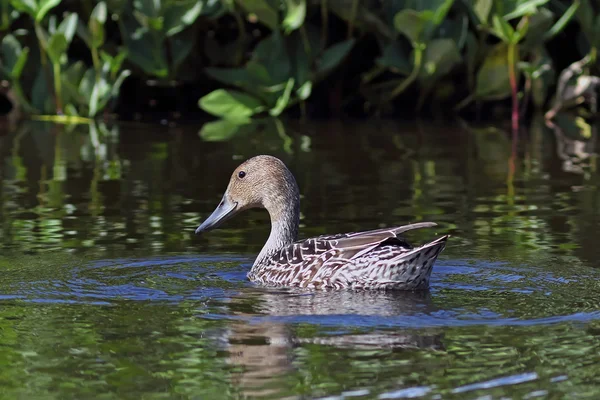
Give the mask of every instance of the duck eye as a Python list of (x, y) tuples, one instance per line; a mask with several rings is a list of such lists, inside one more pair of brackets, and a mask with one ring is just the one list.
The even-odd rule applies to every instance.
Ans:
[(242, 171), (241, 170), (238, 174), (239, 178), (244, 178), (246, 176), (246, 172)]

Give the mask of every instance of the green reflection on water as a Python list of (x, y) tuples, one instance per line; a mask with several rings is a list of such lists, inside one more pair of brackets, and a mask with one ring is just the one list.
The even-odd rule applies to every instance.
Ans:
[[(502, 127), (437, 124), (402, 124), (386, 121), (285, 124), (285, 134), (268, 128), (224, 142), (202, 142), (195, 127), (169, 128), (123, 124), (68, 127), (28, 122), (0, 136), (0, 236), (2, 280), (0, 284), (0, 394), (7, 398), (283, 398), (340, 395), (369, 398), (413, 388), (412, 394), (461, 398), (482, 396), (523, 398), (528, 395), (592, 397), (598, 391), (600, 314), (597, 231), (600, 226), (600, 207), (595, 154), (596, 127), (563, 115), (551, 126), (536, 118), (515, 144)], [(217, 204), (231, 172), (240, 161), (258, 153), (269, 153), (281, 157), (295, 173), (302, 192), (302, 237), (425, 220), (437, 221), (440, 227), (411, 234), (415, 243), (446, 232), (453, 235), (435, 270), (432, 292), (423, 297), (348, 294), (304, 295), (266, 291), (246, 285), (244, 274), (269, 232), (266, 213), (252, 210), (206, 236), (194, 237), (193, 230)]]

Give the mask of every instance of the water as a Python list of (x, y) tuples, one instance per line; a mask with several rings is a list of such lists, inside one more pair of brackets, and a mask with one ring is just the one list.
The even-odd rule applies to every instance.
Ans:
[[(39, 123), (4, 129), (0, 142), (0, 248), (0, 398), (79, 399), (83, 398), (188, 399), (269, 398), (385, 399), (408, 398), (596, 398), (600, 389), (600, 247), (597, 243), (600, 215), (595, 150), (596, 128), (563, 117), (553, 131), (537, 119), (514, 143), (501, 127), (385, 122), (287, 124), (285, 133), (266, 127), (253, 135), (237, 136), (226, 142), (204, 142), (197, 136), (197, 127), (168, 128), (130, 125), (68, 128)], [(418, 243), (446, 233), (453, 235), (432, 272), (431, 290), (425, 293), (328, 292), (319, 293), (259, 288), (247, 282), (245, 275), (270, 230), (265, 212), (248, 211), (208, 234), (196, 238), (192, 231), (216, 207), (233, 169), (243, 160), (258, 153), (271, 153), (283, 159), (295, 173), (302, 191), (302, 237), (427, 220), (439, 222), (439, 227), (412, 232), (409, 238)]]

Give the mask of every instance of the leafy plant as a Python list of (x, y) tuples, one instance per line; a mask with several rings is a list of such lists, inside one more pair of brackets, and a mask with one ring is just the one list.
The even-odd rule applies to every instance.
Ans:
[(194, 23), (203, 11), (206, 1), (190, 0), (134, 0), (131, 13), (127, 13), (119, 20), (123, 39), (129, 51), (127, 58), (148, 74), (161, 78), (173, 79), (177, 71), (178, 66), (188, 57), (195, 43), (195, 34)]

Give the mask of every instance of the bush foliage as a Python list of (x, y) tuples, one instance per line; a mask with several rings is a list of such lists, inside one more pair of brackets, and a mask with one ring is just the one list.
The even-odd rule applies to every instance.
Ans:
[(119, 111), (118, 100), (123, 82), (130, 76), (159, 85), (177, 85), (182, 82), (202, 88), (198, 106), (230, 127), (243, 124), (260, 115), (278, 116), (290, 108), (306, 114), (307, 104), (322, 102), (322, 93), (328, 93), (328, 102), (341, 109), (352, 102), (368, 113), (386, 113), (401, 103), (419, 110), (428, 105), (458, 112), (478, 104), (508, 100), (513, 104), (513, 117), (523, 113), (526, 107), (541, 109), (551, 118), (559, 109), (580, 104), (588, 99), (595, 108), (597, 48), (600, 43), (600, 6), (591, 0), (394, 0), (386, 1), (364, 0), (110, 0), (97, 2), (89, 0), (0, 0), (1, 72), (18, 107), (30, 114), (62, 114), (73, 117), (95, 117), (103, 112)]

